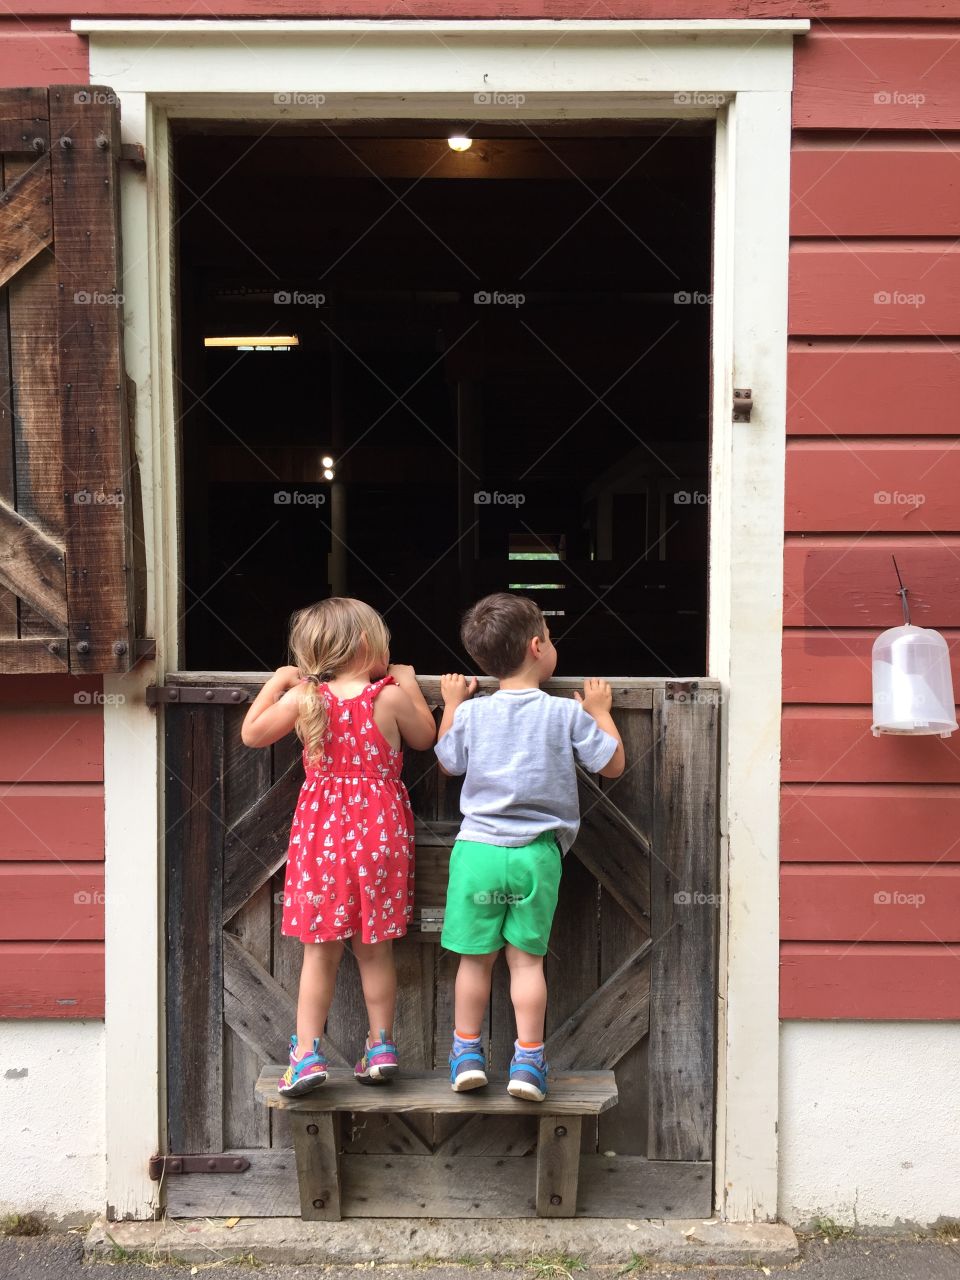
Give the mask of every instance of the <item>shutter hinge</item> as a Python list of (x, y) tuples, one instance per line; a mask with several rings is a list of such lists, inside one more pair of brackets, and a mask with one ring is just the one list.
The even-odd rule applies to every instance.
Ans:
[(734, 388), (733, 395), (733, 421), (749, 423), (753, 404), (751, 388)]
[(241, 1173), (250, 1168), (249, 1159), (238, 1155), (218, 1154), (216, 1155), (153, 1155), (148, 1161), (148, 1172), (151, 1180), (160, 1181), (162, 1177), (173, 1174), (210, 1173)]
[(145, 172), (146, 168), (145, 152), (142, 144), (136, 143), (121, 143), (120, 154), (120, 162), (128, 165), (136, 171)]
[(665, 684), (664, 698), (671, 701), (684, 702), (690, 701), (692, 696), (699, 688), (698, 680), (678, 681), (667, 681)]
[(250, 691), (244, 688), (234, 687), (202, 687), (171, 685), (154, 685), (146, 687), (145, 696), (147, 705), (189, 703), (226, 704), (240, 704), (250, 701)]

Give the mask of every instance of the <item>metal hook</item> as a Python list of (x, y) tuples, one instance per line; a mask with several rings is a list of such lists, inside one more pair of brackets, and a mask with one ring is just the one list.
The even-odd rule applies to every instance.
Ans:
[(903, 611), (904, 625), (911, 626), (909, 606), (907, 598), (908, 590), (903, 584), (902, 580), (895, 556), (891, 556), (899, 583), (899, 589), (897, 593), (901, 598), (902, 607)]

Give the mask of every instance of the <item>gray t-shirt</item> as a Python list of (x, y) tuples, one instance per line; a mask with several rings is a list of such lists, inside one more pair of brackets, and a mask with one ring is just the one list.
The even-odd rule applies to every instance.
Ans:
[(603, 731), (575, 699), (551, 696), (539, 689), (499, 690), (492, 695), (468, 700), (457, 707), (452, 728), (436, 743), (435, 752), (447, 773), (465, 776), (461, 797), (462, 824), (457, 838), (512, 847), (525, 845), (546, 831), (554, 831), (563, 854), (574, 844), (580, 822), (575, 763), (594, 773), (607, 764), (618, 747), (615, 738)]

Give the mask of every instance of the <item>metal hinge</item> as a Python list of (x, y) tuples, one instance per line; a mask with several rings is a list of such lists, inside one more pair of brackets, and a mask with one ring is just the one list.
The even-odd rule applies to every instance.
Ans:
[(172, 1174), (213, 1173), (241, 1173), (250, 1168), (250, 1161), (242, 1156), (227, 1154), (217, 1155), (153, 1155), (148, 1162), (148, 1172), (151, 1180), (160, 1181), (162, 1177)]
[(733, 397), (733, 421), (749, 423), (753, 406), (752, 389), (748, 388), (734, 388)]
[(145, 693), (147, 705), (156, 705), (162, 703), (197, 703), (220, 704), (240, 704), (250, 700), (250, 690), (237, 687), (207, 687), (155, 685), (146, 687)]
[(134, 143), (121, 143), (120, 161), (128, 165), (136, 171), (145, 172), (146, 166), (145, 152), (142, 144)]
[(691, 700), (692, 696), (699, 688), (699, 682), (694, 680), (686, 681), (666, 681), (664, 699), (680, 702), (686, 702)]
[(444, 909), (436, 907), (427, 907), (419, 909), (419, 929), (421, 933), (442, 932), (444, 920)]

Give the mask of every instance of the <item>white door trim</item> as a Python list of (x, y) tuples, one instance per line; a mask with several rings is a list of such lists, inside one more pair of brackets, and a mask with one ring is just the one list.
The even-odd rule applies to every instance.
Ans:
[[(89, 37), (91, 81), (116, 91), (121, 102), (124, 140), (146, 146), (147, 177), (123, 177), (125, 290), (128, 297), (127, 363), (139, 387), (137, 425), (145, 492), (155, 500), (147, 519), (149, 588), (158, 644), (157, 673), (177, 667), (178, 572), (169, 123), (177, 117), (250, 118), (267, 120), (411, 117), (449, 119), (715, 117), (717, 121), (714, 258), (710, 675), (721, 680), (725, 698), (721, 746), (722, 907), (716, 1164), (717, 1212), (729, 1220), (763, 1220), (776, 1217), (778, 1048), (778, 820), (790, 125), (794, 35), (810, 29), (803, 21), (610, 22), (494, 21), (472, 22), (82, 21), (71, 26)], [(147, 1214), (139, 1152), (161, 1140), (161, 1086), (153, 1085), (162, 1049), (162, 1002), (147, 1005), (159, 1025), (144, 1036), (143, 1007), (132, 1003), (128, 973), (162, 990), (161, 930), (149, 951), (133, 917), (107, 910), (108, 1003), (107, 1054), (147, 1091), (134, 1112), (118, 1088), (108, 1088), (108, 1153), (112, 1201)], [(127, 789), (127, 805), (157, 815), (161, 760), (157, 735), (143, 733), (136, 774), (106, 767)], [(163, 892), (152, 835), (131, 848), (129, 827), (108, 822), (107, 857), (144, 871), (149, 892)], [(755, 407), (750, 425), (731, 423), (732, 386), (752, 387)], [(108, 751), (124, 749), (122, 735), (108, 727)]]

